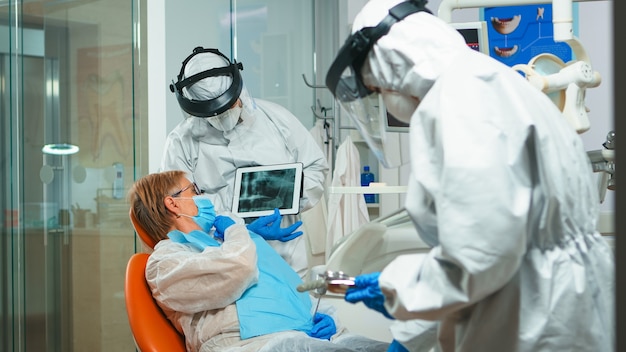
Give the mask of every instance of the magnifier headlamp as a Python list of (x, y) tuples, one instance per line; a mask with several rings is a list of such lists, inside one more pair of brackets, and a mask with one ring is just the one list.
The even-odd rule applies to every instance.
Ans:
[[(231, 62), (226, 56), (216, 49), (206, 49), (202, 47), (196, 47), (193, 51), (183, 62), (180, 72), (177, 77), (178, 81), (170, 83), (170, 90), (175, 94), (180, 106), (183, 110), (191, 115), (199, 117), (209, 117), (218, 115), (226, 111), (232, 107), (240, 96), (243, 87), (241, 75), (239, 71), (243, 69), (243, 64), (236, 62)], [(188, 88), (203, 79), (218, 76), (230, 76), (232, 79), (232, 84), (227, 90), (215, 98), (206, 100), (200, 100), (190, 99), (184, 96), (183, 92), (183, 88)], [(189, 77), (183, 79), (186, 65), (193, 57), (202, 53), (210, 53), (221, 56), (229, 65), (200, 72)]]

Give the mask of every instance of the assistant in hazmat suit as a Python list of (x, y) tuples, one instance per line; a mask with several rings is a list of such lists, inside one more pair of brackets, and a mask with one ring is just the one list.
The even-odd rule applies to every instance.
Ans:
[(390, 344), (373, 340), (338, 329), (331, 315), (313, 312), (311, 298), (307, 293), (298, 293), (296, 287), (303, 282), (295, 271), (268, 245), (262, 235), (249, 231), (241, 219), (216, 214), (212, 202), (200, 193), (198, 186), (187, 179), (184, 171), (176, 170), (147, 175), (136, 181), (129, 193), (131, 206), (137, 219), (157, 243), (147, 262), (146, 277), (154, 298), (178, 331), (184, 335), (187, 351), (273, 351), (361, 351), (366, 352), (385, 351)]
[[(301, 162), (303, 166), (303, 195), (300, 206), (301, 212), (312, 208), (320, 199), (324, 193), (323, 185), (328, 169), (328, 164), (323, 153), (309, 132), (296, 117), (283, 107), (272, 102), (251, 98), (244, 85), (239, 71), (243, 69), (243, 64), (232, 62), (217, 49), (205, 49), (198, 46), (184, 61), (176, 82), (169, 87), (175, 94), (186, 118), (168, 134), (160, 170), (184, 170), (210, 198), (218, 212), (232, 211), (233, 192), (236, 169), (240, 167)], [(270, 241), (272, 245), (302, 277), (308, 267), (304, 235), (289, 241)], [(299, 216), (287, 215), (282, 217), (284, 226), (297, 224)]]
[[(326, 81), (328, 87), (349, 114), (370, 146), (385, 163), (384, 136), (378, 120), (378, 109), (370, 110), (380, 93), (388, 111), (396, 117), (410, 124), (410, 151), (411, 169), (405, 206), (419, 234), (432, 248), (429, 253), (399, 256), (380, 272), (356, 276), (356, 287), (347, 291), (345, 299), (350, 302), (363, 302), (368, 306), (403, 322), (437, 321), (437, 347), (443, 351), (614, 351), (614, 256), (611, 249), (596, 230), (599, 202), (592, 171), (581, 140), (548, 97), (531, 86), (519, 73), (484, 54), (469, 49), (458, 32), (424, 8), (426, 1), (370, 0), (354, 19), (353, 32), (329, 69)], [(417, 350), (420, 330), (411, 331), (405, 327), (402, 331), (393, 331), (395, 350)]]

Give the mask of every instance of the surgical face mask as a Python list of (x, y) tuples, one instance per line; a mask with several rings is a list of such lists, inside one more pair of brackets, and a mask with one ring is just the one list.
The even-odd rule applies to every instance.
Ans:
[(221, 131), (226, 132), (232, 130), (237, 124), (241, 115), (242, 110), (242, 106), (236, 106), (219, 115), (207, 118), (208, 122), (215, 128)]
[(196, 205), (198, 209), (198, 213), (196, 216), (192, 216), (185, 214), (178, 214), (178, 215), (187, 217), (193, 219), (205, 232), (209, 233), (213, 226), (216, 217), (216, 213), (214, 209), (214, 206), (210, 199), (205, 195), (198, 195), (191, 198), (184, 197), (180, 197), (177, 199), (192, 199)]
[(413, 114), (417, 108), (419, 104), (419, 99), (401, 94), (397, 92), (389, 91), (383, 91), (381, 93), (386, 109), (395, 117), (399, 120), (408, 124)]

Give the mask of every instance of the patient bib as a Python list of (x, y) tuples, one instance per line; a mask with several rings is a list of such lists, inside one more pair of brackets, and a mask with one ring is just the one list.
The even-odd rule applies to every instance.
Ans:
[(258, 259), (259, 277), (258, 283), (248, 289), (236, 303), (240, 325), (240, 334), (242, 339), (288, 330), (297, 330), (309, 333), (313, 326), (311, 307), (311, 301), (307, 292), (297, 292), (296, 287), (303, 282), (299, 276), (262, 237), (254, 233), (249, 233), (256, 246)]
[(174, 230), (169, 232), (167, 236), (174, 242), (181, 243), (187, 243), (198, 249), (202, 251), (208, 246), (215, 247), (219, 247), (220, 243), (211, 236), (204, 232), (199, 230), (193, 230), (188, 235), (178, 230)]
[[(302, 283), (301, 278), (267, 242), (260, 235), (250, 232), (251, 237), (255, 244), (258, 257), (257, 264), (259, 271), (258, 283), (248, 288), (236, 302), (237, 311), (240, 325), (240, 335), (242, 339), (288, 330), (296, 330), (309, 333), (313, 326), (311, 311), (311, 301), (307, 292), (297, 292), (296, 287)], [(208, 246), (217, 247), (220, 243), (202, 231), (193, 231), (188, 234), (175, 230), (167, 234), (173, 242), (182, 243), (187, 243), (202, 251)]]

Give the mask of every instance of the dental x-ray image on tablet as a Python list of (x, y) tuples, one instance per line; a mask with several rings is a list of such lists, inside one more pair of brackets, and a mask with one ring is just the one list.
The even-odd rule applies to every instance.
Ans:
[(240, 168), (236, 169), (233, 208), (233, 213), (242, 218), (263, 216), (272, 214), (277, 207), (282, 215), (299, 214), (300, 200), (302, 189), (302, 163), (285, 164), (260, 166)]

